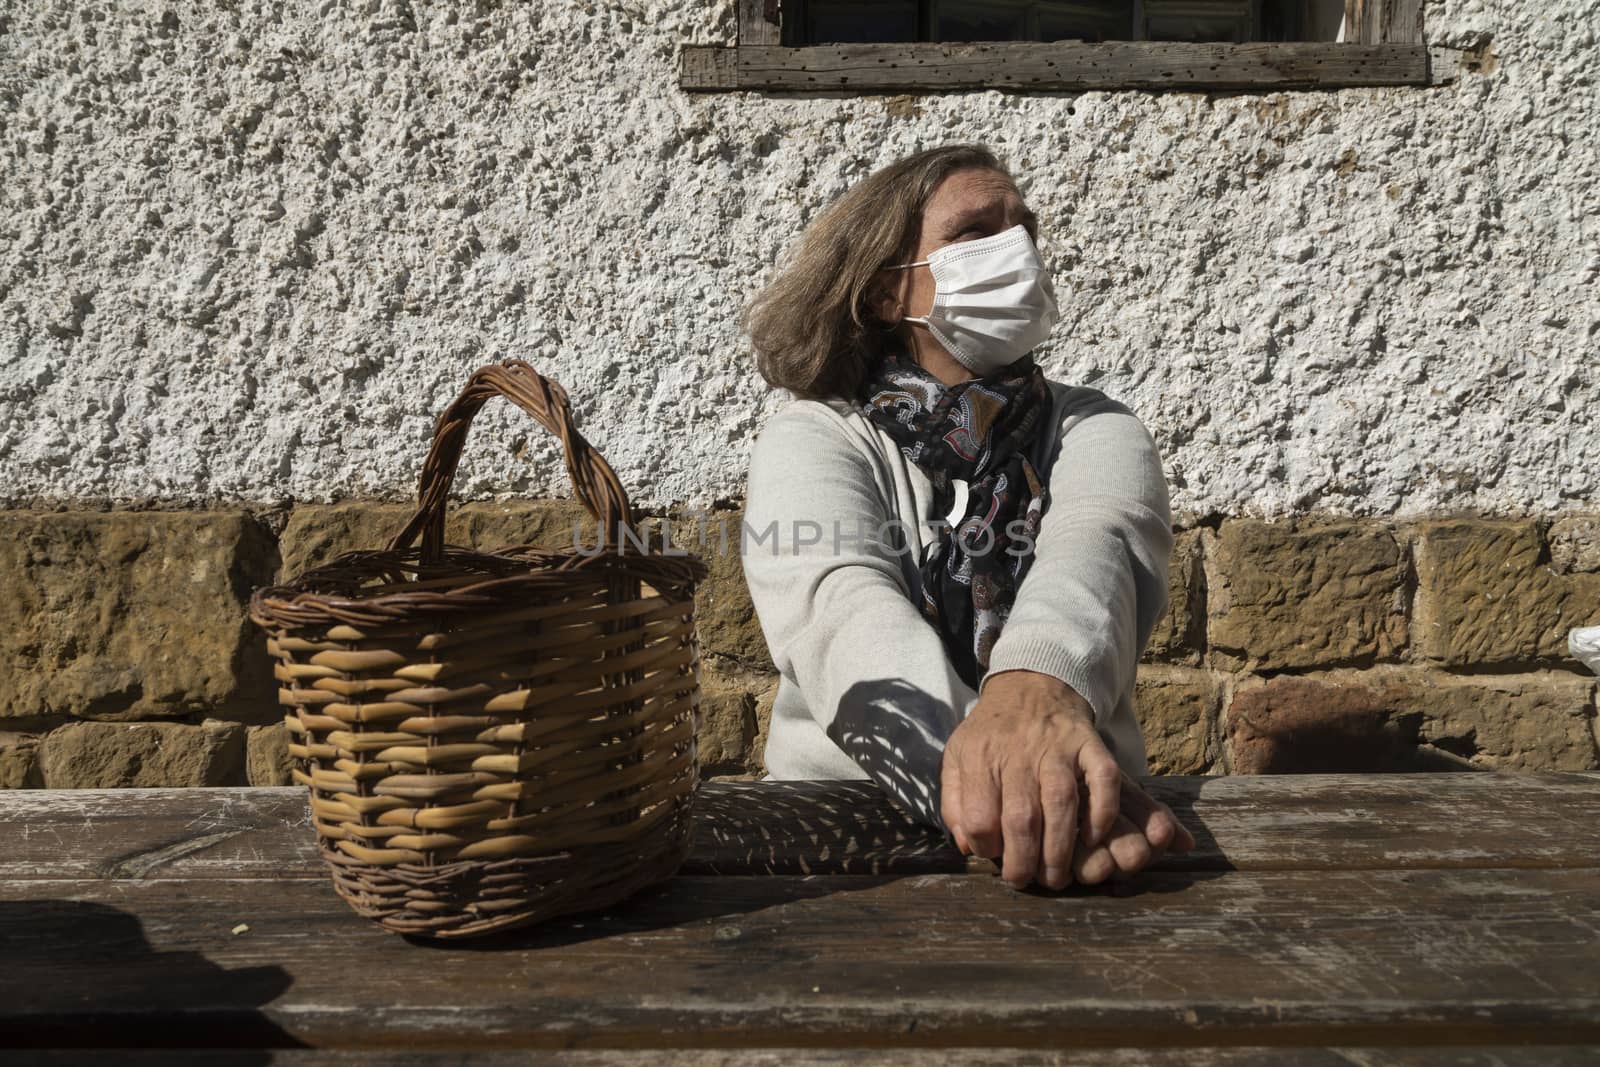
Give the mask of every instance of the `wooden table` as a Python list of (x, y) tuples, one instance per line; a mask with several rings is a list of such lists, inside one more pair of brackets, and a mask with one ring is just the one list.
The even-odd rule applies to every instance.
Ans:
[[(1600, 1062), (1600, 774), (1479, 774), (1151, 779), (1150, 786), (1193, 830), (1201, 846), (1129, 881), (1057, 894), (1013, 891), (902, 818), (866, 783), (711, 783), (699, 797), (696, 852), (680, 876), (607, 914), (558, 920), (502, 940), (442, 946), (410, 942), (361, 920), (336, 896), (316, 857), (301, 789), (18, 791), (0, 795), (0, 1048), (145, 1048), (125, 1062), (210, 1062), (209, 1047), (242, 1050), (255, 1063), (462, 1063), (462, 1050), (500, 1050), (473, 1062), (526, 1062), (526, 1049), (564, 1050), (559, 1063), (835, 1063), (860, 1056), (952, 1065), (1053, 1061), (1094, 1064), (1568, 1064)], [(81, 1052), (31, 1053), (34, 1062), (72, 1061)]]

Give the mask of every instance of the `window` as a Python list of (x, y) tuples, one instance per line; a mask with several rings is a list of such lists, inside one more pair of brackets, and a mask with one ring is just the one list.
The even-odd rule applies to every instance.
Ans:
[(1450, 82), (1471, 56), (1423, 43), (1422, 0), (739, 0), (738, 42), (732, 47), (685, 47), (679, 85), (690, 90), (838, 91), (893, 92), (997, 88), (1016, 90), (1328, 88), (1367, 85), (1426, 85)]
[(1345, 0), (982, 0), (785, 0), (782, 11), (782, 44), (794, 46), (841, 43), (1039, 41), (1075, 39), (1090, 42), (1145, 40), (1199, 42), (1296, 41), (1336, 41), (1344, 14)]

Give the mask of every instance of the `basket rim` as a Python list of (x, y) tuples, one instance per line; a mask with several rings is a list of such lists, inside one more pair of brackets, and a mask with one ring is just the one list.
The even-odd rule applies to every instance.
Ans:
[[(349, 623), (358, 615), (366, 622), (402, 623), (418, 617), (433, 617), (493, 605), (536, 590), (574, 592), (601, 589), (620, 579), (647, 582), (666, 596), (676, 591), (692, 597), (695, 586), (709, 575), (704, 559), (692, 553), (665, 555), (658, 552), (581, 552), (574, 548), (554, 549), (536, 545), (512, 545), (488, 551), (447, 544), (439, 564), (423, 565), (420, 548), (347, 551), (288, 580), (254, 590), (249, 602), (249, 615), (256, 624), (268, 629), (303, 626), (318, 622)], [(429, 578), (402, 582), (388, 592), (367, 596), (338, 591), (334, 586), (363, 582), (396, 570), (416, 571), (426, 566)], [(461, 566), (474, 561), (490, 564), (490, 570)], [(459, 577), (466, 584), (436, 585)], [(469, 581), (472, 575), (482, 575), (482, 581)]]

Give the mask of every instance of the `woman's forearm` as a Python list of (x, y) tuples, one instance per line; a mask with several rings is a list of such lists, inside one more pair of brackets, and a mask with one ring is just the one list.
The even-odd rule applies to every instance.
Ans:
[(1082, 418), (1065, 433), (1050, 475), (1051, 504), (1042, 521), (1033, 561), (990, 657), (990, 675), (1009, 670), (1027, 670), (1055, 676), (1084, 697), (1101, 723), (1110, 715), (1122, 691), (1131, 684), (1137, 661), (1166, 602), (1172, 538), (1165, 476), (1155, 444), (1139, 419), (1123, 410), (1100, 411)]

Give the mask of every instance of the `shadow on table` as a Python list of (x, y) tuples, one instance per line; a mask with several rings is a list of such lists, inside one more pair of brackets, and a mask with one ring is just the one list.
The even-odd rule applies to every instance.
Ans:
[(702, 790), (695, 799), (693, 849), (675, 879), (646, 890), (607, 911), (559, 918), (486, 938), (451, 942), (407, 938), (420, 946), (487, 951), (536, 949), (726, 918), (783, 905), (877, 887), (902, 876), (969, 872), (969, 863), (943, 832), (913, 821), (872, 781), (790, 781), (782, 782), (720, 782), (715, 790)]
[[(959, 853), (945, 833), (912, 819), (874, 781), (721, 782), (696, 796), (693, 851), (675, 879), (642, 892), (608, 911), (564, 917), (478, 940), (450, 941), (407, 938), (422, 947), (485, 951), (524, 950), (553, 947), (736, 916), (768, 908), (881, 886), (897, 878), (934, 874), (997, 874), (992, 864)], [(1194, 807), (1205, 779), (1151, 777), (1144, 782), (1196, 836), (1197, 848), (1187, 856), (1169, 856), (1133, 878), (1055, 892), (1039, 889), (1027, 891), (1046, 896), (1171, 894), (1234, 869)]]
[(1196, 808), (1196, 803), (1209, 779), (1202, 777), (1176, 776), (1148, 776), (1139, 780), (1149, 794), (1167, 805), (1179, 821), (1188, 829), (1195, 839), (1195, 847), (1188, 854), (1169, 854), (1152, 868), (1152, 872), (1184, 872), (1192, 882), (1204, 871), (1218, 875), (1237, 870)]
[(227, 1048), (229, 1063), (269, 1063), (268, 1048), (304, 1046), (259, 1010), (288, 990), (293, 978), (280, 966), (259, 966), (228, 969), (193, 951), (157, 951), (147, 941), (139, 917), (107, 904), (64, 900), (0, 901), (0, 944), (5, 966), (0, 972), (0, 1047), (45, 1048)]
[[(527, 951), (562, 947), (698, 924), (711, 924), (771, 908), (876, 888), (895, 879), (889, 877), (789, 878), (699, 878), (679, 876), (643, 890), (619, 904), (599, 911), (572, 914), (478, 938), (451, 940), (402, 935), (406, 941), (420, 948), (476, 952)], [(721, 940), (713, 930), (713, 940)]]

